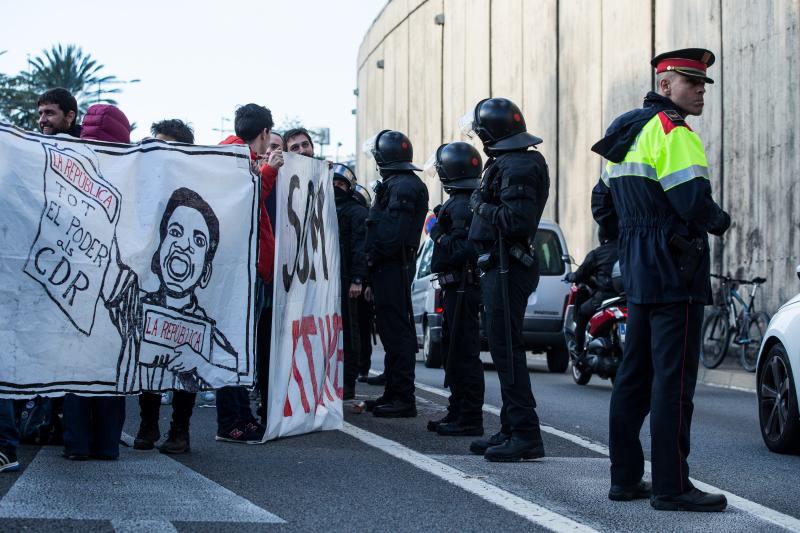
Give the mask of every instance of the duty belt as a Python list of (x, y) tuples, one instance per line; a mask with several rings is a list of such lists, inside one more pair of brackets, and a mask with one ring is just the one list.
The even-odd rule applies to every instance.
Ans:
[[(451, 271), (449, 272), (438, 273), (436, 278), (441, 286), (444, 287), (455, 285), (461, 283), (462, 271)], [(466, 277), (465, 282), (469, 285), (474, 285), (480, 283), (477, 275), (476, 274), (476, 268), (473, 264), (468, 264), (465, 270), (465, 275)]]

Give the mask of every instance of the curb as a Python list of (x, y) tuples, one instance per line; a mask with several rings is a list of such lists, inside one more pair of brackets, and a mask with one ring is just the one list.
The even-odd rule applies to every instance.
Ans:
[(756, 392), (756, 374), (740, 370), (730, 370), (710, 369), (704, 368), (701, 363), (698, 373), (698, 382), (715, 387), (754, 393)]

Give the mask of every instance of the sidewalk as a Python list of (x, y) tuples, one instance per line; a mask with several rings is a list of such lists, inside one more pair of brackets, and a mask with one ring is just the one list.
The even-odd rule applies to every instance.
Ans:
[(727, 357), (720, 366), (714, 369), (709, 369), (700, 364), (698, 374), (698, 382), (717, 387), (739, 390), (756, 393), (756, 373), (743, 370), (737, 361)]

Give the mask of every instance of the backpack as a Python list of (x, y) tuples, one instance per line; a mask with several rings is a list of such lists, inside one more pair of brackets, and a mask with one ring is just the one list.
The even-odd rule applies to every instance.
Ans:
[(15, 411), (21, 443), (42, 445), (49, 444), (63, 444), (63, 426), (61, 416), (61, 399), (46, 398), (38, 396), (32, 399), (15, 401)]

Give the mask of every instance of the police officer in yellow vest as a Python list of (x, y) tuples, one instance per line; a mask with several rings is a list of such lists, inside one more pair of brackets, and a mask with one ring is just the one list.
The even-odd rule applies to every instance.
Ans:
[[(650, 62), (656, 70), (656, 92), (647, 93), (643, 107), (624, 114), (613, 121), (603, 138), (591, 148), (609, 161), (592, 193), (592, 212), (599, 225), (617, 224), (619, 228), (619, 260), (629, 304), (626, 345), (611, 397), (610, 420), (611, 487), (608, 498), (619, 501), (650, 497), (650, 504), (658, 510), (722, 511), (727, 505), (724, 495), (705, 493), (691, 486), (687, 461), (694, 394), (698, 368), (703, 305), (711, 303), (709, 233), (720, 237), (730, 225), (730, 217), (712, 198), (707, 161), (702, 141), (685, 121), (686, 116), (702, 114), (706, 84), (714, 83), (705, 73), (714, 62), (714, 53), (703, 49), (683, 49), (659, 55)], [(643, 421), (650, 412), (652, 484), (643, 481), (644, 458), (639, 436)]]

